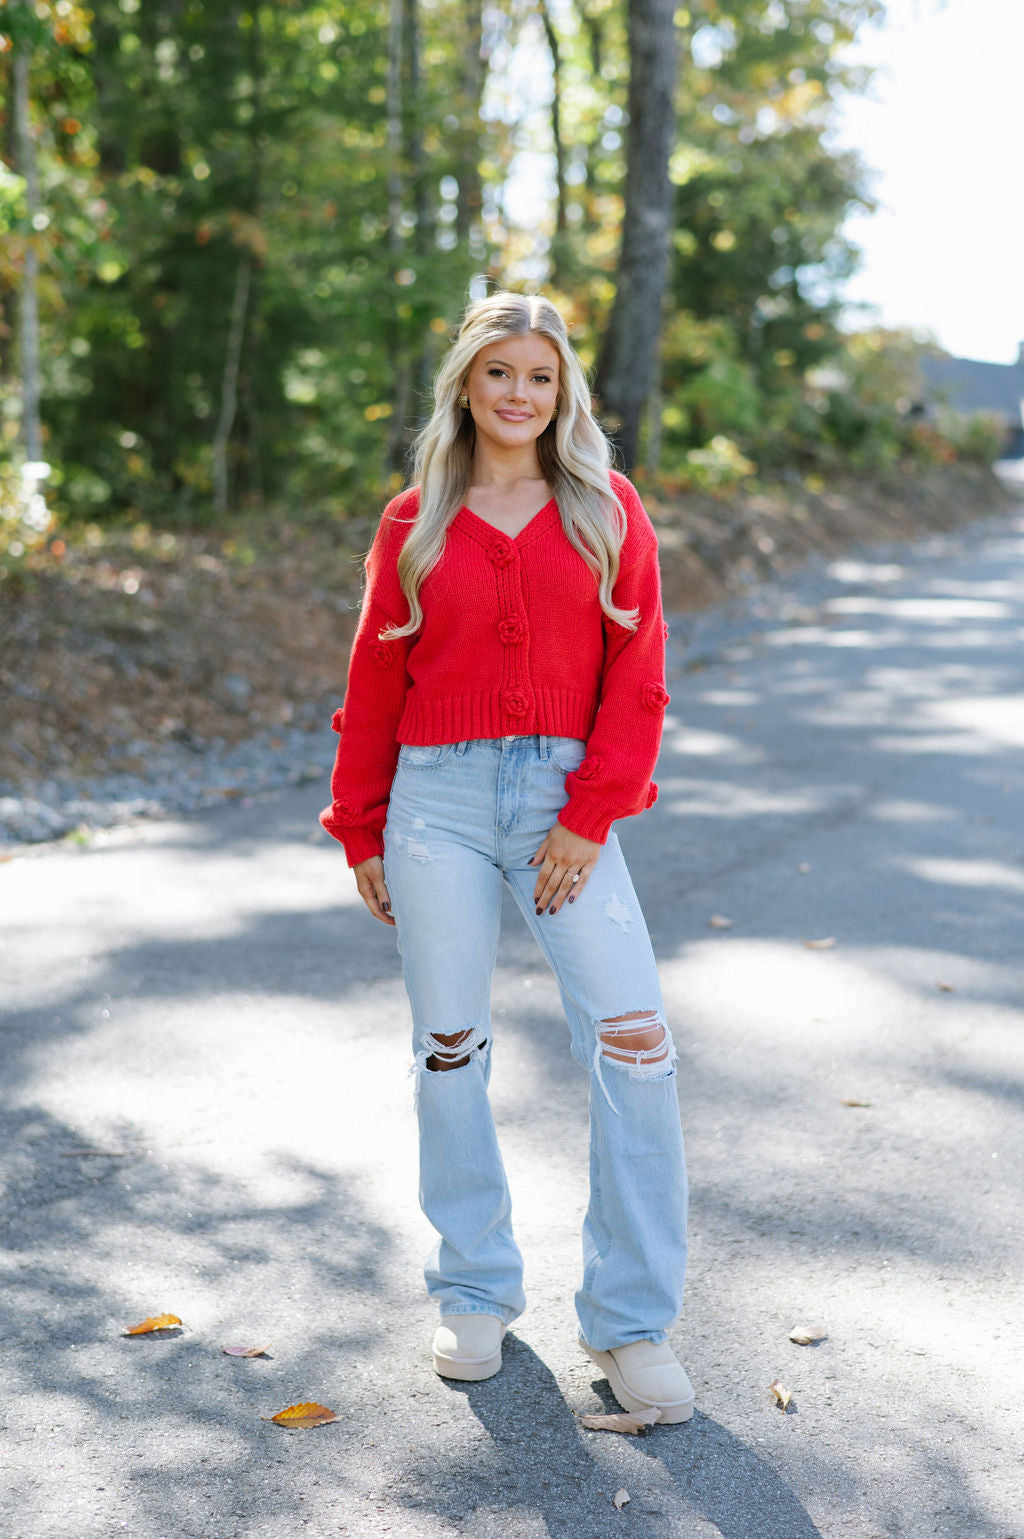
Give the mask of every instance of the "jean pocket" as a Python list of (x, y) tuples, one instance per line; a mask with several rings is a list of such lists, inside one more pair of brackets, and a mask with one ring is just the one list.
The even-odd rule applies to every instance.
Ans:
[(549, 737), (547, 741), (550, 758), (561, 771), (568, 773), (577, 770), (585, 755), (586, 745), (583, 740), (567, 737)]
[(452, 743), (435, 745), (401, 745), (399, 753), (399, 763), (404, 766), (415, 768), (433, 768), (445, 763), (454, 751), (456, 745)]

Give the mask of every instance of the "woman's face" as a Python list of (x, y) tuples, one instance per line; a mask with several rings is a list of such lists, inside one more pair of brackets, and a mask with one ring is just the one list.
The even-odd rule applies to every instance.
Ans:
[(523, 447), (539, 438), (550, 422), (557, 403), (559, 384), (559, 355), (552, 343), (538, 333), (531, 332), (504, 338), (480, 350), (473, 361), (464, 386), (478, 435), (482, 435), (497, 448), (510, 449)]

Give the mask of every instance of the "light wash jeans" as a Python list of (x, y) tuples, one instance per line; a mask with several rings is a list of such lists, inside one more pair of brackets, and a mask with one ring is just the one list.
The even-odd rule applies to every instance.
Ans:
[[(571, 1034), (573, 1056), (590, 1074), (590, 1200), (583, 1227), (583, 1278), (575, 1299), (581, 1335), (594, 1349), (605, 1350), (644, 1338), (660, 1342), (681, 1311), (685, 1267), (687, 1187), (671, 1037), (658, 1062), (614, 1060), (602, 1046), (599, 1023), (636, 1011), (649, 1011), (664, 1025), (662, 998), (648, 932), (614, 832), (575, 903), (537, 917), (533, 895), (538, 868), (528, 865), (566, 800), (564, 776), (582, 760), (585, 744), (575, 739), (530, 736), (401, 749), (385, 834), (385, 872), (414, 1022), (422, 1207), (440, 1237), (426, 1265), (427, 1287), (443, 1314), (488, 1313), (510, 1324), (525, 1308), (522, 1260), (511, 1227), (511, 1201), (487, 1093), (490, 1070), (490, 985), (497, 952), (502, 880), (506, 881), (557, 978)], [(458, 1069), (427, 1070), (427, 1059), (446, 1050), (435, 1034), (472, 1033), (449, 1059), (470, 1059)]]

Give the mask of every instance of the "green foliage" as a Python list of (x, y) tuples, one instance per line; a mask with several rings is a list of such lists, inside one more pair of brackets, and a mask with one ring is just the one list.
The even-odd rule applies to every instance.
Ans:
[[(546, 239), (512, 229), (503, 207), (508, 172), (523, 135), (515, 102), (496, 88), (480, 112), (488, 58), (504, 69), (510, 47), (537, 9), (530, 0), (485, 10), (479, 0), (276, 0), (272, 4), (187, 0), (171, 8), (133, 0), (95, 0), (89, 11), (67, 0), (5, 7), (0, 27), (31, 46), (31, 97), (44, 213), (30, 229), (9, 121), (0, 171), (0, 430), (5, 463), (4, 561), (34, 559), (55, 533), (26, 530), (18, 504), (16, 297), (29, 247), (38, 254), (49, 503), (61, 517), (90, 522), (210, 518), (220, 449), (225, 446), (231, 505), (362, 516), (402, 479), (410, 434), (427, 407), (434, 363), (475, 272), (533, 286), (539, 278), (570, 313), (582, 355), (591, 362), (612, 301), (621, 221), (628, 45), (625, 0), (580, 0), (547, 9), (558, 54), (564, 199)], [(870, 0), (697, 0), (677, 13), (685, 47), (672, 177), (677, 189), (673, 273), (650, 458), (676, 483), (718, 490), (773, 465), (883, 464), (905, 457), (988, 456), (992, 424), (909, 420), (915, 349), (908, 340), (875, 333), (845, 339), (836, 328), (836, 287), (856, 258), (839, 233), (849, 203), (865, 200), (860, 166), (828, 147), (835, 94), (854, 82), (841, 57), (859, 25), (878, 9)], [(0, 95), (8, 101), (12, 50), (0, 36)]]

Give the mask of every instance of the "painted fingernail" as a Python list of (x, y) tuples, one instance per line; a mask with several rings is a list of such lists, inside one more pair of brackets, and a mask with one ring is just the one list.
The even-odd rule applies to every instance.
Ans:
[(389, 902), (383, 902), (381, 905), (382, 911), (386, 913), (390, 913), (391, 906)]
[(556, 909), (553, 904), (548, 910), (549, 914), (553, 915), (556, 913)]
[(575, 899), (575, 896), (569, 896), (567, 899), (567, 903), (570, 904), (574, 903)]
[(539, 906), (536, 909), (536, 915), (540, 916), (544, 913), (543, 907)]

